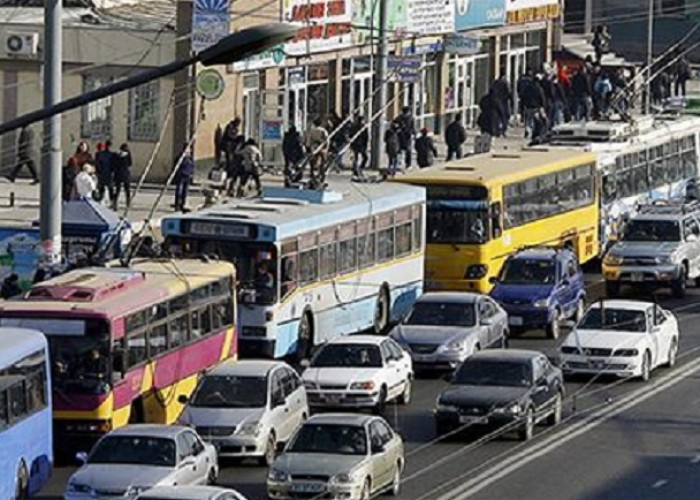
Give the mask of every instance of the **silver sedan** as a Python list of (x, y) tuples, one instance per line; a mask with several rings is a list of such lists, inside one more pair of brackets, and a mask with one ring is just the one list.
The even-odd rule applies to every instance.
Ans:
[(390, 336), (411, 353), (415, 369), (454, 369), (465, 359), (476, 351), (490, 347), (506, 347), (508, 336), (508, 317), (506, 311), (490, 297), (476, 293), (464, 292), (437, 292), (425, 294), (417, 300), (412, 309), (402, 322), (391, 332)]

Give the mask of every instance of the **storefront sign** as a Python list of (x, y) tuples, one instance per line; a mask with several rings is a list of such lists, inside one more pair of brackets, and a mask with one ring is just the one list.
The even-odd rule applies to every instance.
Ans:
[(197, 52), (201, 51), (215, 44), (222, 39), (229, 35), (230, 29), (230, 0), (194, 0), (192, 19), (192, 35), (191, 39), (192, 49)]
[(441, 34), (454, 32), (455, 28), (455, 19), (454, 0), (406, 0), (407, 6), (407, 17), (406, 30), (410, 35), (421, 34)]
[(197, 92), (203, 99), (210, 100), (216, 100), (223, 94), (225, 87), (225, 82), (222, 75), (216, 70), (212, 68), (199, 72), (196, 79), (196, 88)]
[(508, 24), (516, 24), (554, 19), (558, 18), (561, 13), (559, 0), (508, 0), (507, 13), (507, 20)]
[(446, 36), (444, 43), (444, 51), (447, 53), (462, 55), (470, 55), (479, 53), (481, 49), (481, 41), (479, 38), (466, 36), (466, 35), (455, 34)]
[(462, 31), (482, 27), (500, 26), (504, 24), (506, 19), (506, 4), (507, 0), (455, 0), (455, 31)]
[(434, 43), (417, 45), (407, 45), (402, 48), (402, 55), (421, 55), (433, 53), (442, 52), (443, 50), (443, 43), (440, 41)]
[(44, 253), (39, 236), (39, 231), (30, 229), (26, 230), (6, 228), (0, 228), (0, 282), (11, 274), (18, 274), (20, 289), (27, 290), (31, 285), (36, 271)]
[(279, 66), (285, 61), (285, 55), (283, 46), (278, 46), (260, 53), (238, 62), (232, 63), (233, 71), (238, 72), (259, 70)]
[(280, 120), (262, 120), (262, 137), (263, 141), (282, 141), (282, 130), (283, 122)]
[(303, 25), (293, 40), (285, 45), (285, 50), (288, 54), (301, 55), (345, 48), (352, 45), (352, 23), (351, 0), (286, 0), (285, 5), (285, 19), (289, 22), (298, 23)]
[(420, 81), (421, 71), (421, 58), (418, 56), (405, 56), (401, 57), (393, 56), (389, 56), (387, 62), (390, 78), (392, 81), (396, 81), (408, 83), (415, 83)]
[[(352, 9), (353, 38), (355, 44), (362, 44), (371, 40), (372, 34), (379, 24), (379, 1), (353, 0)], [(396, 38), (402, 38), (406, 31), (407, 13), (406, 4), (406, 0), (384, 0), (387, 11), (387, 31)]]

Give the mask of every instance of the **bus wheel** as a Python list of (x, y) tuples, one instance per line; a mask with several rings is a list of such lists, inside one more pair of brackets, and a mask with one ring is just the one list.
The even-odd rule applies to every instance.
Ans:
[(27, 471), (25, 464), (22, 462), (18, 471), (16, 480), (15, 495), (15, 500), (24, 500), (29, 498), (28, 487), (29, 487), (29, 483)]
[(310, 313), (306, 311), (302, 316), (298, 327), (297, 344), (296, 356), (298, 361), (309, 358), (313, 341), (313, 326)]
[(384, 334), (388, 328), (390, 319), (390, 302), (389, 293), (386, 287), (382, 287), (379, 294), (376, 305), (374, 319), (374, 332), (377, 334)]

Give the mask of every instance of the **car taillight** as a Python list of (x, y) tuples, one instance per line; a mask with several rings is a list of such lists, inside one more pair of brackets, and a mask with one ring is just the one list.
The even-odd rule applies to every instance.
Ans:
[(487, 275), (488, 271), (488, 266), (484, 264), (475, 264), (469, 266), (466, 270), (464, 278), (473, 280), (477, 279), (481, 279)]

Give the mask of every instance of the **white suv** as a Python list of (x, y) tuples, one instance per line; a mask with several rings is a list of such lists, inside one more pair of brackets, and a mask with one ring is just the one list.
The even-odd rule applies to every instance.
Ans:
[(205, 374), (190, 398), (180, 395), (180, 402), (186, 404), (178, 423), (194, 426), (203, 439), (215, 445), (221, 457), (255, 457), (268, 466), (274, 461), (278, 444), (286, 442), (309, 415), (306, 393), (300, 378), (294, 370), (283, 362), (259, 360), (229, 360), (217, 366)]
[(411, 382), (413, 378), (413, 368), (410, 355), (393, 340), (382, 336), (360, 335), (337, 338), (321, 347), (302, 376), (309, 399), (309, 404), (313, 407), (374, 408), (380, 412), (388, 402), (398, 399), (401, 404), (408, 404), (411, 397)]

